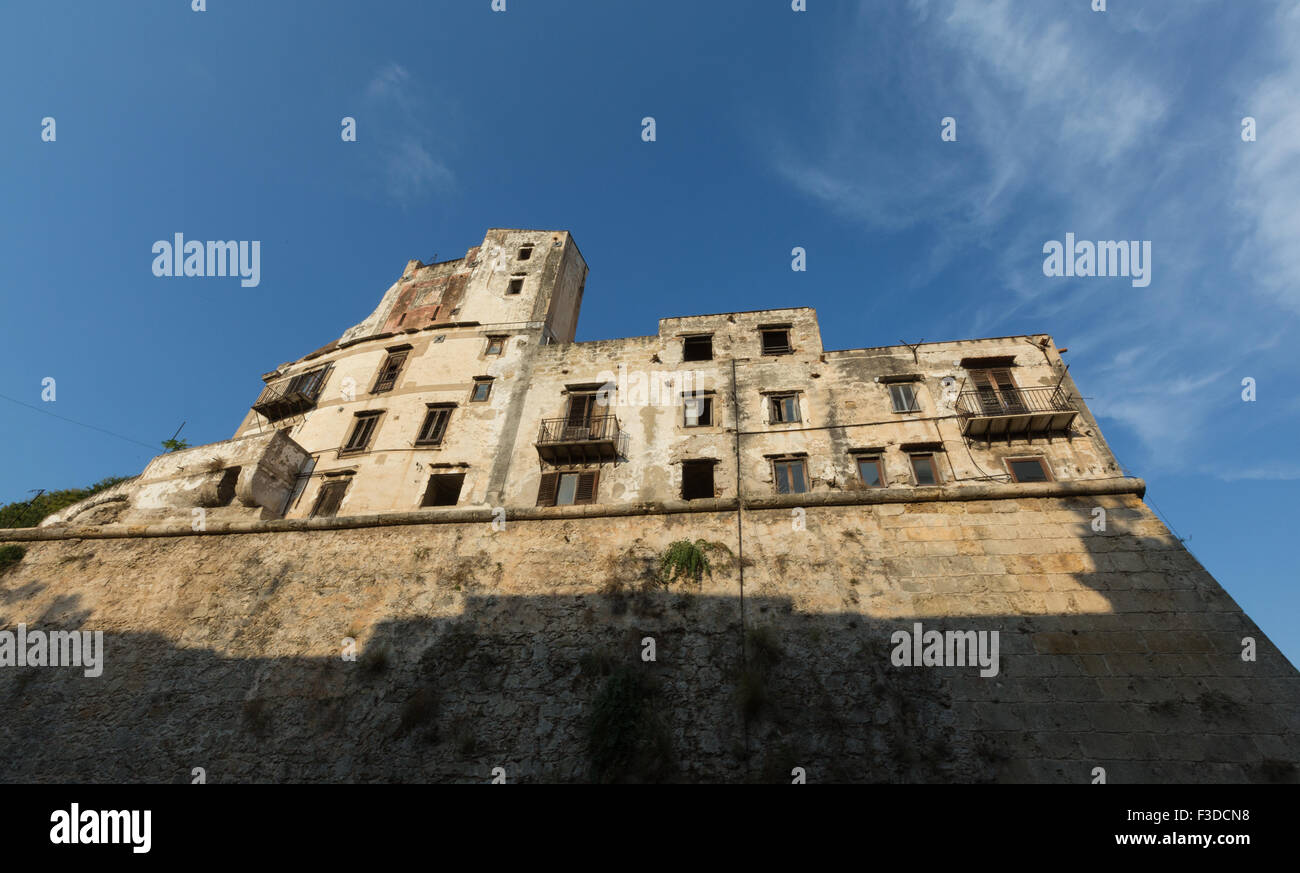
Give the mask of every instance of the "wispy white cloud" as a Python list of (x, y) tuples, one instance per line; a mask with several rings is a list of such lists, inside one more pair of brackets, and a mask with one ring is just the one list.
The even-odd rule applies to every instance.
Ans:
[[(1252, 84), (1244, 100), (1260, 118), (1260, 142), (1241, 144), (1231, 104), (1228, 86), (1213, 78), (1188, 86), (1186, 66), (1191, 36), (1222, 28), (1222, 4), (1125, 4), (1105, 13), (1031, 0), (914, 0), (890, 14), (868, 1), (835, 50), (828, 90), (836, 97), (828, 116), (843, 115), (809, 137), (776, 134), (770, 162), (786, 181), (838, 214), (884, 233), (906, 228), (933, 231), (935, 253), (917, 271), (926, 282), (955, 256), (985, 264), (967, 304), (954, 308), (954, 322), (987, 334), (1003, 333), (1012, 318), (1051, 331), (1072, 348), (1073, 371), (1105, 426), (1127, 428), (1145, 447), (1144, 468), (1195, 467), (1216, 442), (1254, 439), (1256, 425), (1223, 414), (1241, 375), (1290, 382), (1285, 336), (1297, 326), (1289, 307), (1300, 307), (1300, 159), (1300, 102), (1300, 7), (1283, 8), (1277, 22), (1245, 23), (1236, 30), (1259, 44), (1230, 46), (1235, 79)], [(1155, 280), (1142, 290), (1121, 279), (1052, 280), (1042, 275), (1042, 244), (1070, 232), (1082, 239), (1151, 239)], [(958, 143), (939, 142), (939, 118), (957, 117)]]
[(373, 153), (379, 184), (384, 194), (403, 206), (413, 205), (431, 194), (449, 190), (455, 182), (455, 175), (439, 154), (435, 136), (424, 119), (434, 114), (419, 83), (406, 68), (395, 62), (390, 62), (376, 72), (365, 88), (364, 102), (366, 114), (363, 136), (376, 143)]

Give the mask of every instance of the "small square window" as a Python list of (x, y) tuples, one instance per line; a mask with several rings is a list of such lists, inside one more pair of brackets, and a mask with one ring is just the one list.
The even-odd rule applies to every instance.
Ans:
[(524, 277), (520, 276), (512, 276), (508, 284), (506, 292), (509, 295), (517, 295), (522, 292), (524, 281)]
[(521, 247), (518, 252), (517, 260), (522, 261), (526, 261), (530, 259), (534, 250), (534, 246), (530, 244)]
[(881, 457), (862, 455), (856, 457), (856, 465), (862, 483), (868, 487), (884, 487), (883, 465)]
[(787, 394), (775, 394), (769, 396), (770, 423), (797, 423), (801, 421), (798, 395), (793, 393)]
[(464, 472), (453, 474), (435, 474), (431, 476), (421, 505), (422, 507), (443, 506), (455, 506), (458, 502), (465, 476)]
[(714, 462), (710, 460), (688, 460), (682, 462), (682, 496), (683, 500), (709, 499), (714, 497)]
[(931, 486), (939, 484), (937, 465), (933, 454), (915, 454), (910, 456), (916, 486)]
[(485, 353), (488, 356), (499, 356), (503, 354), (506, 337), (500, 336), (495, 336), (487, 338), (487, 347)]
[(471, 392), (470, 402), (486, 402), (490, 396), (492, 385), (492, 378), (481, 378), (476, 380)]
[(696, 427), (713, 426), (713, 409), (711, 397), (695, 395), (688, 395), (683, 398), (684, 414), (684, 427)]
[(1020, 483), (1052, 481), (1049, 469), (1042, 458), (1018, 458), (1006, 460), (1006, 464), (1014, 482)]
[(890, 393), (894, 412), (914, 412), (921, 411), (916, 399), (916, 394), (913, 384), (907, 383), (896, 383), (889, 385)]
[(762, 345), (762, 354), (769, 355), (789, 354), (793, 351), (790, 344), (789, 331), (786, 327), (778, 329), (765, 329), (761, 331)]
[(713, 360), (712, 335), (704, 336), (689, 336), (683, 338), (683, 361), (704, 361)]
[(790, 493), (804, 493), (808, 491), (805, 464), (805, 460), (801, 459), (779, 459), (773, 461), (774, 475), (777, 493), (783, 494)]

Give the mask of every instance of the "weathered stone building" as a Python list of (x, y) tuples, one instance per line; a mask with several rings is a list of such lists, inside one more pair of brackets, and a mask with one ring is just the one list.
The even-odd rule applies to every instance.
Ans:
[[(51, 517), (36, 531), (0, 531), (29, 552), (0, 582), (0, 622), (103, 627), (113, 637), (102, 682), (49, 671), (12, 685), (26, 702), (0, 719), (1, 778), (175, 779), (202, 765), (217, 779), (484, 779), (499, 764), (515, 779), (775, 779), (802, 765), (811, 779), (1092, 781), (1099, 766), (1115, 781), (1296, 780), (1300, 676), (1142, 502), (1144, 483), (1121, 473), (1049, 335), (826, 351), (811, 308), (663, 318), (656, 336), (573, 342), (588, 268), (567, 232), (493, 230), (462, 259), (427, 265), (412, 260), (369, 317), (328, 345), (272, 372), (232, 440), (159, 457), (137, 478)], [(1000, 635), (999, 666), (992, 676), (963, 665), (900, 666), (893, 638), (923, 629)], [(655, 570), (665, 548), (681, 539), (707, 542), (714, 574), (665, 589)], [(640, 707), (647, 735), (603, 737), (600, 714), (613, 705)], [(40, 727), (71, 724), (100, 755), (93, 763)]]

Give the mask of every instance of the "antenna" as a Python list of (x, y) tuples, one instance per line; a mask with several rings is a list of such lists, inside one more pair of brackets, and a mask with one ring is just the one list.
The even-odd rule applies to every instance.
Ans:
[(910, 349), (914, 358), (914, 363), (920, 364), (917, 352), (918, 347), (926, 341), (923, 338), (915, 344), (911, 344), (901, 340), (900, 343)]

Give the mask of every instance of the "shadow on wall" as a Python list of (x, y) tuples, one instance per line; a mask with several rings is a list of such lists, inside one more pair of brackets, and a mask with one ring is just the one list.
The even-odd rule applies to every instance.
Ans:
[[(853, 609), (813, 614), (797, 611), (790, 597), (746, 596), (743, 631), (738, 598), (656, 587), (650, 560), (628, 557), (597, 592), (567, 596), (468, 596), (458, 617), (379, 622), (354, 657), (230, 658), (153, 634), (106, 632), (104, 674), (86, 679), (79, 668), (0, 668), (0, 780), (11, 782), (187, 782), (200, 766), (210, 782), (488, 782), (499, 767), (509, 782), (791, 782), (801, 767), (809, 782), (1091, 782), (1100, 766), (1109, 782), (1298, 781), (1300, 676), (1207, 575), (1171, 570), (1179, 545), (1164, 538), (1128, 537), (1131, 569), (1073, 575), (1111, 602), (1111, 613), (879, 618)], [(979, 666), (899, 667), (890, 662), (895, 631), (913, 631), (917, 621), (927, 630), (999, 632), (998, 675), (981, 678)], [(0, 576), (0, 628), (93, 629), (92, 613), (75, 594), (47, 600), (53, 580), (32, 579), (21, 564)], [(259, 606), (246, 633), (274, 633), (279, 619)], [(869, 599), (858, 579), (839, 580), (846, 604)], [(837, 572), (832, 561), (803, 565), (800, 579)], [(1257, 662), (1240, 656), (1245, 635), (1259, 641)], [(259, 584), (271, 592), (283, 578), (268, 566)], [(24, 617), (22, 603), (46, 602), (39, 615)], [(735, 579), (735, 560), (714, 572)]]

